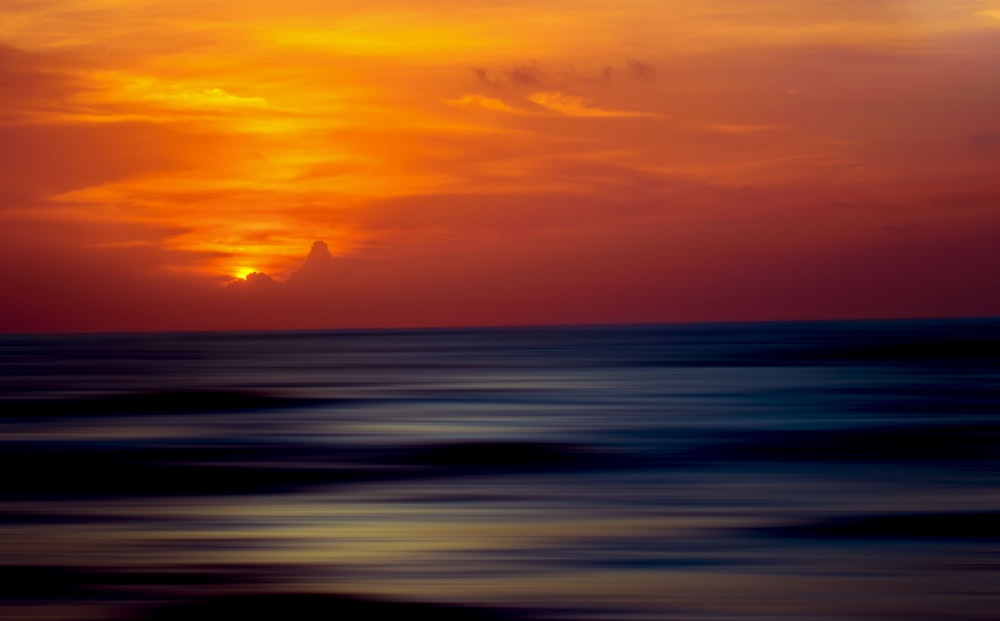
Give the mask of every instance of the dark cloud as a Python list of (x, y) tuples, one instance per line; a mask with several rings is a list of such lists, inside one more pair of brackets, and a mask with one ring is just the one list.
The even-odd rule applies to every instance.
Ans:
[(334, 273), (334, 263), (327, 244), (323, 241), (315, 241), (301, 266), (284, 282), (277, 281), (268, 274), (259, 272), (252, 272), (245, 277), (231, 282), (227, 286), (228, 290), (240, 293), (248, 293), (257, 295), (281, 292), (282, 295), (289, 293), (289, 289), (301, 291), (329, 284)]
[(654, 69), (651, 64), (632, 58), (626, 58), (623, 64), (609, 64), (592, 71), (579, 70), (575, 67), (543, 67), (536, 63), (497, 67), (474, 67), (472, 71), (479, 82), (494, 89), (505, 88), (523, 89), (554, 88), (566, 88), (575, 84), (611, 81), (620, 76), (641, 80), (649, 80), (653, 75)]
[(323, 241), (315, 241), (303, 265), (290, 276), (288, 283), (294, 285), (327, 281), (332, 273), (333, 259), (329, 251), (328, 245)]
[(481, 83), (494, 88), (501, 88), (506, 86), (519, 87), (536, 87), (547, 83), (546, 73), (536, 65), (532, 64), (500, 67), (496, 68), (474, 67), (472, 72)]
[(237, 291), (247, 291), (251, 292), (258, 291), (265, 291), (272, 290), (280, 285), (271, 277), (267, 273), (252, 272), (243, 279), (236, 280), (230, 283), (227, 288)]
[(524, 65), (505, 69), (505, 76), (507, 80), (516, 84), (524, 86), (536, 86), (542, 84), (545, 79), (545, 75), (537, 66), (529, 65)]
[(631, 58), (626, 58), (626, 69), (631, 76), (641, 79), (648, 79), (653, 76), (654, 69), (650, 64)]
[(491, 79), (489, 75), (489, 69), (482, 67), (473, 67), (472, 71), (478, 80), (484, 84), (491, 86), (495, 86)]

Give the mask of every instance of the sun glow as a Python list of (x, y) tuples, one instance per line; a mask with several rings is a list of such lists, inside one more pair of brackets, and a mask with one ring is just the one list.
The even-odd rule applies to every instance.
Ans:
[(236, 279), (241, 280), (245, 280), (249, 275), (258, 271), (257, 269), (248, 267), (239, 267), (234, 270), (234, 275)]

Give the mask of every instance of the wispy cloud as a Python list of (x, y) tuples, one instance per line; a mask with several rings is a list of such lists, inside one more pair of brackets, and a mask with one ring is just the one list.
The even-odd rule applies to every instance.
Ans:
[(132, 101), (154, 102), (170, 108), (209, 110), (251, 108), (264, 108), (268, 106), (267, 100), (261, 97), (236, 95), (218, 86), (188, 84), (178, 81), (165, 81), (149, 76), (133, 76), (108, 74), (101, 76), (105, 81), (116, 85), (122, 96)]
[(607, 118), (612, 117), (660, 117), (658, 114), (647, 112), (609, 109), (593, 105), (584, 98), (553, 91), (544, 91), (530, 94), (528, 100), (548, 110), (570, 116), (581, 117)]
[(463, 95), (462, 97), (450, 99), (443, 99), (442, 103), (462, 108), (479, 109), (510, 113), (524, 113), (524, 111), (511, 107), (503, 101), (496, 98), (480, 95)]

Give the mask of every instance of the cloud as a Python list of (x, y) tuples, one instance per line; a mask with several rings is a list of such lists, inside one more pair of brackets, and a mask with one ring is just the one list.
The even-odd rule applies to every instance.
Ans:
[(640, 81), (650, 80), (654, 74), (653, 64), (632, 58), (626, 58), (623, 63), (609, 63), (597, 68), (586, 69), (573, 65), (560, 67), (553, 64), (543, 66), (536, 63), (494, 67), (479, 66), (471, 68), (478, 82), (493, 89), (511, 88), (516, 90), (537, 89), (555, 90), (568, 88), (578, 84), (590, 84), (610, 81), (621, 76)]
[(227, 285), (227, 288), (236, 291), (247, 291), (252, 292), (272, 290), (280, 285), (272, 277), (265, 273), (255, 272), (251, 272), (241, 279), (235, 280)]
[(478, 80), (483, 84), (491, 87), (500, 88), (507, 86), (526, 87), (536, 87), (545, 83), (548, 78), (546, 72), (536, 65), (520, 65), (500, 67), (496, 68), (474, 67), (472, 70)]
[(222, 110), (261, 109), (270, 107), (267, 100), (261, 97), (237, 95), (217, 86), (199, 86), (189, 83), (162, 80), (146, 75), (135, 76), (111, 72), (100, 76), (110, 89), (119, 90), (119, 97), (133, 104), (148, 102), (163, 108), (173, 110)]
[(524, 111), (513, 108), (500, 99), (479, 95), (463, 95), (462, 97), (451, 99), (442, 99), (443, 103), (457, 107), (471, 109), (482, 109), (510, 113), (525, 113)]
[(507, 79), (511, 82), (519, 85), (532, 87), (541, 84), (545, 78), (544, 74), (538, 67), (531, 65), (523, 65), (509, 68), (505, 71)]
[(558, 92), (545, 91), (533, 93), (527, 98), (532, 102), (548, 110), (570, 116), (598, 118), (625, 117), (660, 117), (656, 113), (607, 109), (590, 105), (584, 98), (565, 94)]
[(284, 282), (276, 280), (267, 273), (253, 271), (228, 283), (227, 290), (239, 292), (249, 292), (258, 294), (272, 292), (285, 291), (289, 287), (296, 289), (305, 290), (330, 283), (334, 265), (333, 258), (325, 241), (315, 241), (312, 245), (310, 251), (297, 270)]
[[(657, 117), (661, 115), (653, 113), (634, 111), (613, 110), (590, 105), (586, 99), (557, 92), (537, 92), (529, 95), (526, 99), (537, 106), (541, 106), (544, 110), (535, 109), (531, 110), (512, 107), (501, 99), (482, 95), (464, 95), (458, 98), (443, 99), (442, 102), (455, 107), (474, 110), (485, 110), (520, 115), (536, 115), (554, 112), (570, 116), (585, 117)], [(740, 127), (735, 125), (719, 127)], [(724, 128), (717, 131), (726, 131)]]
[(644, 79), (648, 79), (652, 77), (654, 71), (652, 65), (632, 58), (626, 58), (626, 67), (628, 74), (635, 78)]
[(333, 260), (326, 242), (322, 241), (314, 241), (309, 253), (301, 267), (292, 274), (288, 280), (289, 285), (314, 284), (329, 281), (333, 267)]

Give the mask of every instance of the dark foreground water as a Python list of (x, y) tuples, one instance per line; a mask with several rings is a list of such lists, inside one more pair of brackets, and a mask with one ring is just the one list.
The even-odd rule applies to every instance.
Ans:
[(379, 332), (0, 337), (0, 617), (7, 619), (301, 620), (328, 619), (758, 621), (959, 621), (1000, 619), (1000, 320), (937, 321)]

